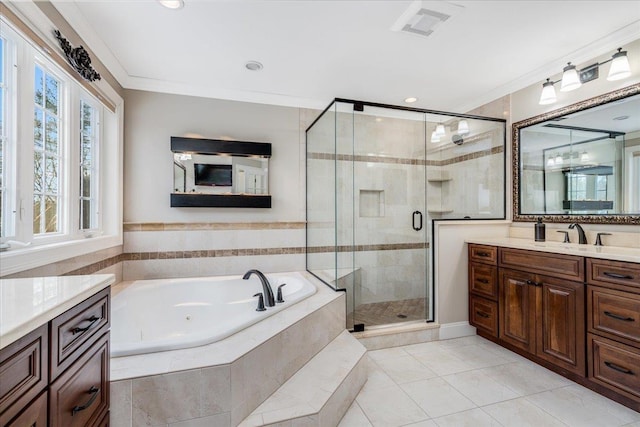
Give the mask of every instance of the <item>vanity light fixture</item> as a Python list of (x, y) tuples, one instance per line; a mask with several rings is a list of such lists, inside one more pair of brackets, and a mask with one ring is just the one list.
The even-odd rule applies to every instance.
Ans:
[(546, 165), (550, 167), (554, 166), (555, 164), (554, 158), (551, 156), (549, 156), (547, 160)]
[(558, 165), (562, 165), (563, 163), (563, 156), (559, 153), (558, 153), (555, 158), (555, 164)]
[(184, 5), (184, 1), (182, 0), (158, 0), (161, 5), (169, 9), (175, 10), (180, 9), (185, 6)]
[(440, 142), (440, 136), (438, 135), (437, 134), (435, 130), (434, 130), (431, 135), (431, 143), (436, 143)]
[(561, 81), (561, 86), (560, 91), (565, 92), (571, 91), (577, 89), (584, 83), (597, 79), (599, 76), (599, 67), (610, 62), (611, 64), (607, 78), (607, 80), (612, 81), (623, 79), (631, 75), (631, 71), (628, 59), (627, 52), (622, 50), (622, 48), (618, 48), (617, 52), (612, 55), (612, 58), (603, 62), (592, 64), (579, 70), (570, 62), (563, 68), (563, 72), (561, 80), (553, 81), (549, 78), (543, 83), (543, 87), (539, 102), (540, 106), (554, 103), (556, 99), (554, 84)]
[(446, 133), (444, 125), (441, 123), (439, 123), (436, 127), (435, 132), (434, 130), (435, 135), (436, 135), (439, 137), (445, 136)]
[(463, 119), (462, 119), (458, 122), (458, 126), (457, 133), (461, 135), (465, 135), (469, 133), (470, 131), (469, 126), (467, 120)]
[(585, 151), (583, 151), (580, 156), (580, 160), (581, 162), (585, 162), (589, 161), (590, 158), (588, 153)]

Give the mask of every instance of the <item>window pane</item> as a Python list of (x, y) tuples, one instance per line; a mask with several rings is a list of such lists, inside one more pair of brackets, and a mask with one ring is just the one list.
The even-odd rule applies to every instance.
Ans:
[(81, 150), (82, 160), (81, 160), (83, 164), (90, 165), (91, 163), (91, 137), (87, 135), (83, 134), (82, 137), (82, 146)]
[(45, 108), (50, 111), (54, 114), (58, 114), (59, 90), (59, 86), (58, 81), (48, 75), (46, 77), (46, 103)]
[(34, 147), (42, 149), (43, 145), (43, 130), (42, 132), (43, 124), (43, 111), (36, 107), (34, 117)]
[(43, 84), (44, 76), (43, 71), (40, 67), (36, 66), (35, 69), (35, 104), (40, 105), (38, 106), (43, 106), (43, 102), (44, 98), (43, 94), (44, 92), (44, 82)]
[(92, 133), (91, 125), (92, 119), (93, 108), (88, 104), (82, 103), (82, 133), (84, 134), (91, 135)]
[(91, 170), (84, 167), (83, 167), (81, 171), (82, 180), (81, 187), (82, 188), (81, 192), (81, 196), (84, 197), (91, 197)]
[[(0, 87), (0, 137), (5, 134), (4, 133), (3, 127), (4, 119), (3, 121), (4, 113), (4, 89)], [(0, 70), (1, 68), (1, 63), (0, 65)]]
[(47, 114), (46, 117), (46, 127), (45, 131), (46, 135), (45, 139), (46, 141), (46, 150), (57, 153), (58, 147), (58, 122), (56, 118), (52, 117)]
[(82, 230), (94, 228), (94, 227), (91, 221), (92, 216), (91, 213), (91, 200), (81, 200), (81, 214), (80, 216), (81, 220), (81, 224), (80, 226)]
[(43, 231), (41, 229), (42, 209), (42, 203), (43, 197), (39, 195), (34, 195), (33, 212), (33, 234), (39, 234)]
[(52, 193), (57, 194), (58, 184), (58, 163), (57, 158), (53, 157), (46, 157), (46, 175), (45, 179), (46, 185), (46, 193)]
[(45, 232), (54, 232), (58, 231), (57, 222), (57, 197), (47, 196), (45, 198)]
[(44, 175), (43, 164), (43, 153), (35, 151), (34, 156), (34, 192), (39, 193), (44, 193), (43, 180)]
[(5, 43), (4, 39), (0, 39), (0, 83), (4, 82), (4, 62), (5, 64), (4, 57), (4, 43)]

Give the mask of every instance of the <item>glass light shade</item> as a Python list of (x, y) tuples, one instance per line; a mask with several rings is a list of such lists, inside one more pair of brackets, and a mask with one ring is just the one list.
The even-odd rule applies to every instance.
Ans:
[(630, 76), (631, 74), (630, 66), (628, 60), (626, 51), (621, 51), (619, 48), (619, 51), (613, 55), (613, 57), (607, 78), (607, 80), (612, 81), (619, 80)]
[(458, 126), (457, 133), (461, 135), (465, 135), (469, 133), (470, 131), (469, 126), (467, 120), (463, 119), (458, 122)]
[(438, 137), (444, 136), (446, 133), (445, 129), (443, 124), (439, 124), (436, 126), (435, 133)]
[(585, 151), (583, 152), (582, 152), (580, 156), (580, 160), (583, 162), (589, 161), (590, 158), (588, 153)]
[(557, 101), (554, 83), (548, 79), (544, 84), (543, 82), (543, 87), (539, 102), (540, 105), (546, 105), (554, 103)]
[(435, 130), (434, 130), (431, 135), (431, 143), (436, 143), (440, 142), (440, 138), (437, 134)]
[(582, 84), (581, 82), (575, 66), (570, 63), (563, 69), (563, 74), (561, 84), (561, 91), (565, 92), (574, 90), (580, 87)]
[(557, 156), (555, 158), (555, 164), (558, 165), (562, 165), (563, 163), (563, 158), (561, 154), (557, 154)]
[(554, 158), (550, 156), (547, 160), (546, 165), (551, 167), (552, 166), (556, 165), (555, 164)]

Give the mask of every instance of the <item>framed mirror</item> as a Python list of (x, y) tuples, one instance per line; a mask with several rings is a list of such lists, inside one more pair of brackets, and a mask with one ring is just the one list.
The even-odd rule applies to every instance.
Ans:
[(625, 224), (640, 224), (640, 83), (513, 124), (512, 133), (513, 175), (513, 221), (534, 221), (541, 216), (545, 222), (571, 222)]
[(194, 138), (171, 137), (171, 146), (173, 161), (173, 190), (171, 194), (171, 207), (271, 207), (271, 197), (269, 193), (269, 179), (268, 168), (271, 155), (271, 144), (251, 142), (215, 140)]

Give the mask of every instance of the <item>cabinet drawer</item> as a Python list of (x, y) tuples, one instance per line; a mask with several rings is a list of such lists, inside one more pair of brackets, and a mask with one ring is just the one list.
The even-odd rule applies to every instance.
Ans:
[(640, 398), (640, 351), (632, 347), (590, 334), (588, 334), (589, 362), (589, 376), (591, 380), (637, 400)]
[(497, 267), (484, 264), (474, 263), (469, 263), (469, 291), (474, 294), (495, 300), (497, 300), (498, 294)]
[(109, 407), (109, 347), (108, 343), (109, 333), (107, 332), (64, 373), (52, 384), (49, 392), (51, 413), (50, 418), (50, 427), (63, 427), (90, 426), (99, 422)]
[(622, 339), (628, 344), (640, 346), (640, 294), (637, 294), (592, 286), (588, 286), (588, 326), (590, 332), (598, 333), (602, 333), (616, 339)]
[(110, 288), (107, 288), (84, 301), (51, 321), (51, 381), (54, 380), (91, 346), (104, 330), (108, 329), (110, 325), (110, 317), (109, 296)]
[(554, 277), (575, 281), (584, 281), (584, 262), (582, 257), (576, 256), (525, 250), (506, 248), (500, 248), (499, 253), (499, 266), (505, 267), (537, 273), (543, 274)]
[(0, 351), (0, 425), (3, 425), (14, 417), (35, 397), (46, 387), (48, 380), (47, 362), (48, 358), (48, 325), (45, 324)]
[(469, 260), (471, 261), (494, 265), (498, 264), (497, 263), (497, 254), (498, 252), (497, 247), (484, 245), (473, 244), (469, 244)]
[(619, 285), (629, 287), (636, 287), (640, 288), (640, 264), (634, 263), (606, 260), (587, 258), (587, 283), (604, 286), (614, 285)]
[(48, 396), (46, 390), (35, 400), (17, 417), (9, 423), (5, 425), (4, 421), (0, 421), (0, 425), (8, 427), (22, 427), (26, 426), (35, 427), (47, 427), (47, 400)]
[(484, 298), (473, 296), (470, 297), (469, 307), (470, 311), (469, 315), (470, 323), (471, 324), (479, 329), (496, 337), (498, 336), (498, 309), (497, 302), (488, 300)]

